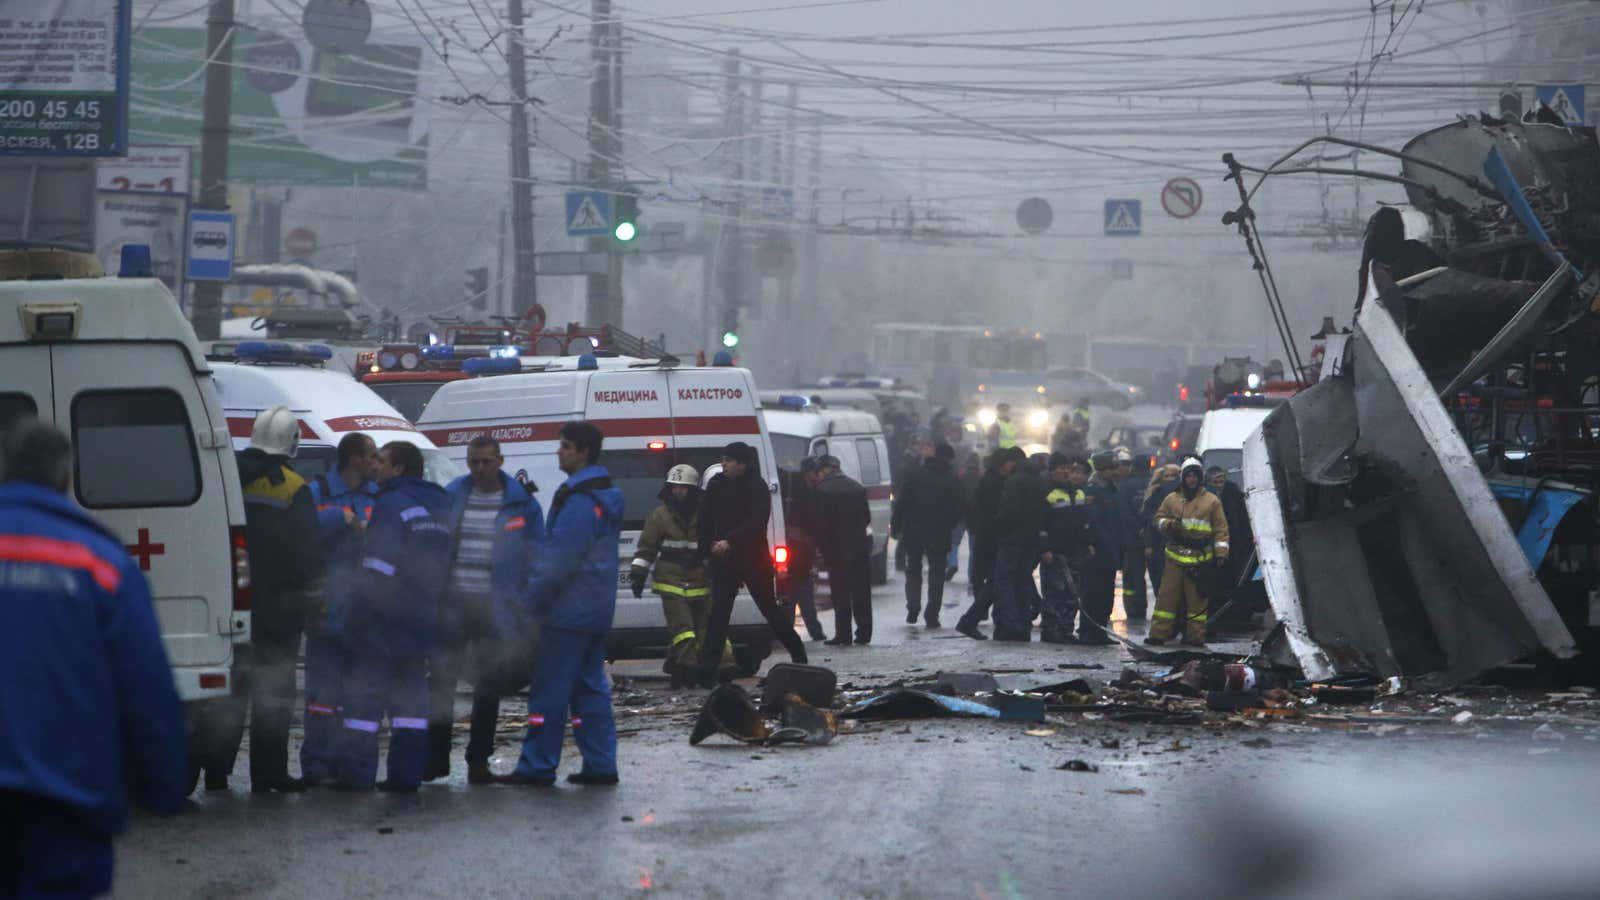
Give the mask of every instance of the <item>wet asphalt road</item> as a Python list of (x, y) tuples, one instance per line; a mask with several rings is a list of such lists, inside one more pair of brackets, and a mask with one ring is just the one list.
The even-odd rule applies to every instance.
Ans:
[[(1409, 789), (1441, 772), (1506, 786), (1552, 774), (1557, 786), (1573, 783), (1565, 767), (1594, 772), (1594, 734), (1555, 744), (1531, 741), (1523, 731), (1470, 735), (1407, 732), (1388, 736), (1283, 723), (1214, 727), (1137, 725), (1075, 719), (1042, 726), (969, 719), (860, 723), (822, 748), (687, 745), (697, 696), (638, 681), (619, 692), (621, 786), (540, 790), (466, 786), (458, 742), (455, 776), (409, 797), (314, 792), (296, 796), (249, 794), (243, 754), (230, 793), (197, 793), (192, 810), (170, 819), (138, 815), (118, 847), (116, 896), (135, 898), (328, 897), (609, 897), (654, 894), (690, 897), (1127, 897), (1224, 892), (1237, 896), (1355, 896), (1283, 889), (1240, 891), (1232, 811), (1260, 829), (1259, 805), (1274, 798), (1329, 848), (1343, 835), (1368, 833), (1368, 820), (1329, 827), (1318, 803), (1347, 796), (1334, 771), (1366, 784), (1376, 772)], [(1128, 663), (1121, 649), (985, 643), (905, 624), (899, 578), (875, 593), (877, 628), (871, 647), (840, 649), (810, 644), (812, 662), (833, 667), (844, 687), (880, 685), (946, 670), (1007, 669), (1049, 672), (1062, 663), (1102, 664), (1105, 671), (1068, 672), (1111, 679)], [(523, 704), (506, 702), (495, 768), (506, 772), (515, 762)], [(624, 662), (616, 675), (658, 673), (652, 662)], [(1071, 758), (1097, 765), (1095, 773), (1057, 770)], [(563, 775), (579, 762), (569, 740)], [(965, 604), (964, 582), (957, 580), (950, 595)], [(1214, 853), (1208, 841), (1221, 838), (1228, 852)], [(1366, 873), (1355, 861), (1335, 872)], [(1305, 846), (1282, 858), (1306, 859)], [(1295, 832), (1268, 825), (1272, 836)]]

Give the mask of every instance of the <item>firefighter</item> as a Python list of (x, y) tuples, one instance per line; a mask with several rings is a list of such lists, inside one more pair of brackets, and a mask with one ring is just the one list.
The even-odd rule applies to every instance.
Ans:
[[(690, 465), (680, 464), (669, 469), (660, 497), (663, 502), (647, 518), (638, 539), (630, 577), (634, 597), (642, 597), (648, 578), (653, 574), (652, 586), (661, 599), (670, 643), (664, 668), (674, 689), (690, 682), (698, 683), (701, 642), (710, 613), (710, 590), (704, 561), (698, 550), (699, 473)], [(738, 671), (730, 643), (724, 640), (724, 650), (718, 668), (718, 676), (730, 678)]]
[(425, 460), (416, 445), (395, 440), (381, 448), (378, 467), (380, 487), (367, 533), (362, 564), (362, 581), (346, 612), (345, 643), (349, 658), (338, 774), (331, 786), (348, 790), (369, 790), (376, 784), (379, 724), (387, 711), (391, 726), (386, 780), (377, 787), (388, 792), (415, 793), (423, 778), (428, 752), (428, 712), (427, 659), (432, 651), (451, 550), (450, 497), (442, 487), (422, 479)]
[(0, 654), (8, 674), (0, 683), (0, 872), (0, 898), (89, 897), (112, 888), (113, 836), (126, 827), (130, 801), (157, 812), (177, 812), (187, 791), (183, 710), (174, 683), (146, 580), (120, 540), (68, 497), (73, 459), (66, 434), (28, 419), (7, 424), (0, 490)]
[(1041, 613), (1041, 640), (1050, 643), (1071, 643), (1073, 622), (1079, 603), (1078, 591), (1083, 563), (1093, 551), (1092, 518), (1087, 496), (1083, 490), (1087, 472), (1083, 462), (1060, 452), (1052, 454), (1050, 461), (1051, 489), (1045, 498), (1050, 510), (1046, 513), (1042, 575), (1044, 595)]
[(1174, 637), (1179, 615), (1185, 616), (1184, 643), (1197, 646), (1204, 644), (1208, 618), (1207, 603), (1217, 568), (1226, 566), (1229, 552), (1229, 530), (1221, 501), (1202, 485), (1203, 464), (1192, 456), (1182, 464), (1179, 487), (1164, 500), (1156, 514), (1154, 525), (1166, 539), (1166, 564), (1146, 643), (1160, 645)]
[(335, 470), (316, 477), (309, 484), (316, 507), (320, 538), (326, 564), (326, 576), (320, 604), (315, 604), (308, 618), (305, 646), (305, 734), (300, 751), (301, 771), (306, 784), (317, 784), (332, 776), (335, 766), (345, 660), (342, 637), (345, 612), (360, 574), (363, 539), (378, 489), (376, 481), (378, 449), (371, 437), (355, 431), (340, 439)]
[(1011, 418), (1011, 408), (1008, 403), (1002, 402), (996, 407), (996, 420), (989, 430), (990, 445), (1000, 449), (1006, 449), (1018, 447), (1017, 429)]

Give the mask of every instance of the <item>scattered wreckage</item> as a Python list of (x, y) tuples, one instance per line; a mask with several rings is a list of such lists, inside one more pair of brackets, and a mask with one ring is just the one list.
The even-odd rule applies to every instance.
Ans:
[[(1600, 151), (1594, 129), (1482, 117), (1422, 133), (1395, 156), (1410, 205), (1380, 209), (1368, 225), (1352, 331), (1327, 337), (1318, 380), (1274, 411), (1245, 445), (1243, 477), (1261, 570), (1278, 627), (1265, 646), (1275, 662), (1296, 664), (1312, 681), (1351, 675), (1412, 678), (1417, 684), (1446, 687), (1522, 659), (1567, 660), (1565, 676), (1591, 681), (1596, 673), (1600, 570), (1596, 492), (1600, 485)], [(1263, 269), (1246, 189), (1240, 182), (1241, 207), (1225, 220), (1239, 224)], [(1277, 175), (1295, 168), (1248, 169), (1228, 158), (1232, 168)]]

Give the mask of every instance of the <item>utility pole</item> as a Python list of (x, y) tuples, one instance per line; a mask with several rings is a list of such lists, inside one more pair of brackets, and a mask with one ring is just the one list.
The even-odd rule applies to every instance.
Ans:
[[(611, 57), (611, 103), (608, 147), (614, 186), (620, 187), (627, 179), (622, 160), (623, 72), (623, 60), (624, 54), (622, 29), (619, 21), (612, 21), (609, 26)], [(620, 328), (624, 317), (624, 299), (622, 278), (624, 255), (622, 246), (608, 239), (611, 252), (608, 256), (608, 290), (606, 312), (600, 320)]]
[[(611, 0), (591, 0), (590, 46), (592, 69), (590, 88), (590, 104), (587, 134), (590, 152), (586, 182), (590, 190), (609, 191), (615, 186), (611, 168), (612, 150), (612, 112), (615, 95), (612, 87)], [(591, 274), (586, 277), (586, 320), (592, 324), (621, 324), (609, 317), (613, 314), (612, 268), (608, 262), (608, 271), (602, 274)], [(588, 251), (605, 253), (611, 250), (612, 236), (590, 237), (585, 244)]]
[[(753, 198), (756, 211), (755, 244), (760, 242), (763, 229), (764, 186), (767, 182), (765, 148), (763, 135), (764, 73), (762, 67), (752, 66), (749, 91), (750, 99), (743, 132), (750, 137), (742, 144), (749, 155), (741, 181), (749, 183), (740, 188), (747, 200), (741, 211), (741, 216)], [(741, 252), (737, 258), (738, 265), (749, 274), (743, 282), (748, 292), (746, 307), (757, 319), (766, 313), (766, 276), (755, 263), (753, 252)]]
[[(781, 182), (781, 187), (792, 199), (796, 181), (796, 144), (795, 131), (797, 122), (798, 86), (791, 81), (787, 86), (784, 134), (781, 141), (774, 141), (779, 150), (773, 157), (781, 164), (775, 168), (774, 181)], [(794, 303), (796, 266), (791, 265), (783, 273), (778, 284), (777, 317), (788, 325), (792, 323), (798, 325), (800, 314)], [(809, 343), (809, 336), (804, 328), (796, 328), (792, 334), (808, 336), (797, 341), (785, 345), (792, 383), (799, 383), (802, 374), (799, 370), (806, 349), (804, 344)], [(791, 214), (783, 224), (787, 229), (792, 248), (794, 215), (792, 200), (789, 206)]]
[[(234, 0), (211, 0), (207, 20), (207, 51), (202, 112), (200, 190), (197, 208), (204, 210), (228, 210), (228, 155), (231, 112)], [(196, 281), (190, 319), (199, 340), (217, 340), (220, 336), (222, 283), (215, 281)]]
[[(820, 217), (822, 178), (822, 148), (821, 115), (811, 116), (810, 131), (809, 182), (811, 187), (810, 210), (810, 228), (804, 232), (803, 260), (805, 265), (800, 306), (824, 317), (829, 316), (822, 306), (820, 245)], [(806, 347), (802, 362), (803, 367), (810, 371), (804, 374), (820, 374), (820, 345), (813, 339)]]
[(512, 314), (519, 316), (538, 303), (535, 267), (534, 216), (532, 189), (526, 72), (523, 25), (524, 17), (522, 0), (508, 0), (508, 17), (511, 28), (508, 36), (507, 59), (514, 104), (511, 112), (510, 143), (511, 214), (513, 271), (511, 297)]
[[(506, 275), (506, 247), (508, 216), (507, 210), (502, 208), (500, 212), (497, 240), (495, 287), (496, 300), (494, 305), (497, 315), (508, 315)], [(515, 295), (514, 290), (510, 292), (514, 299)], [(520, 314), (520, 309), (514, 311)]]
[(717, 263), (721, 270), (721, 331), (738, 333), (740, 308), (743, 292), (742, 273), (743, 247), (742, 222), (744, 210), (743, 180), (745, 148), (739, 138), (743, 135), (744, 119), (743, 97), (739, 82), (740, 55), (737, 48), (728, 51), (723, 64), (725, 95), (724, 146), (728, 161), (731, 203), (724, 206), (717, 250)]

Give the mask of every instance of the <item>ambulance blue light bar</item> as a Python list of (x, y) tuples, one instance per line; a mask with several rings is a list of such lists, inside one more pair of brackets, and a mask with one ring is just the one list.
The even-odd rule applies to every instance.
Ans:
[(234, 354), (237, 359), (259, 362), (325, 362), (333, 358), (332, 350), (325, 345), (317, 344), (296, 345), (274, 341), (242, 341), (235, 346)]
[(455, 355), (455, 349), (453, 345), (443, 344), (434, 344), (421, 348), (422, 355), (426, 358), (431, 359), (453, 359)]
[(462, 371), (470, 375), (488, 375), (516, 373), (522, 371), (521, 360), (515, 357), (507, 358), (473, 358), (462, 362)]
[(785, 394), (778, 397), (778, 404), (781, 408), (790, 409), (804, 409), (810, 405), (810, 400), (806, 396)]
[(488, 355), (492, 358), (506, 359), (511, 358), (517, 358), (521, 356), (521, 348), (514, 345), (506, 345), (502, 346), (490, 346)]

